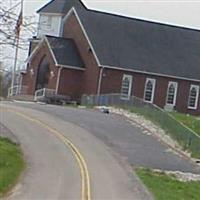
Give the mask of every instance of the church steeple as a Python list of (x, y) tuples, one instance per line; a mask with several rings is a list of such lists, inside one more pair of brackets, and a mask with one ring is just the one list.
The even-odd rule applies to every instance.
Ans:
[(83, 3), (79, 0), (52, 0), (36, 12), (40, 14), (39, 19), (38, 32), (37, 37), (40, 38), (44, 35), (48, 35), (55, 36), (59, 37), (61, 33), (61, 30), (63, 18), (70, 10), (73, 6), (76, 9), (87, 9)]
[(60, 14), (64, 15), (68, 13), (68, 12), (72, 7), (79, 8), (79, 9), (82, 8), (86, 9), (86, 7), (82, 2), (81, 0), (53, 0), (51, 1), (38, 10), (37, 13), (49, 13)]

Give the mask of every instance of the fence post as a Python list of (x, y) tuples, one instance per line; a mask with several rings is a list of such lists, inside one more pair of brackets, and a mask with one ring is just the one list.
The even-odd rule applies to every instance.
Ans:
[(188, 147), (190, 147), (192, 143), (192, 138), (193, 137), (189, 136), (188, 145)]
[(45, 97), (46, 93), (46, 88), (44, 88), (43, 91), (43, 97)]
[(34, 101), (37, 101), (37, 92), (39, 91), (35, 91)]
[(10, 87), (8, 90), (8, 95), (6, 96), (10, 97), (11, 89)]
[(20, 94), (19, 93), (19, 85), (17, 85), (16, 88), (16, 95)]

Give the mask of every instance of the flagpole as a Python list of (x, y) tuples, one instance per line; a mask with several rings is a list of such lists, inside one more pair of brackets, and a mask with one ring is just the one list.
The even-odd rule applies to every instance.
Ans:
[[(13, 90), (15, 83), (15, 77), (17, 65), (18, 54), (19, 48), (19, 43), (20, 31), (20, 27), (18, 27), (19, 29), (19, 33), (15, 36), (16, 38), (15, 43), (16, 41), (15, 55), (14, 60), (14, 64), (12, 72), (11, 88), (11, 93), (8, 95), (13, 96)], [(21, 0), (21, 11), (19, 12), (23, 12), (23, 0)]]
[(17, 37), (16, 40), (16, 45), (15, 54), (14, 61), (14, 65), (12, 73), (11, 89), (11, 96), (13, 96), (13, 90), (15, 83), (15, 76), (17, 64), (17, 60), (19, 47), (18, 48), (19, 44), (19, 37)]

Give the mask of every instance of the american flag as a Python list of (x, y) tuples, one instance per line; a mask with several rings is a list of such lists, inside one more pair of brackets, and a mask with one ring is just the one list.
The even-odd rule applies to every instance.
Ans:
[(19, 38), (21, 27), (21, 26), (23, 23), (23, 11), (21, 10), (20, 14), (19, 14), (15, 28), (15, 34), (16, 38)]

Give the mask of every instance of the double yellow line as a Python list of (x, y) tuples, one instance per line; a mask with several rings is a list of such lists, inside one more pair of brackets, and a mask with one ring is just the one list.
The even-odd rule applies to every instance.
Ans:
[(69, 147), (76, 159), (80, 169), (81, 175), (81, 199), (84, 200), (91, 200), (91, 196), (90, 179), (88, 169), (85, 161), (82, 155), (75, 145), (61, 133), (57, 130), (53, 128), (45, 123), (33, 117), (13, 109), (6, 108), (7, 111), (12, 112), (28, 120), (37, 124), (46, 129), (50, 132), (52, 133), (61, 141), (67, 146)]

